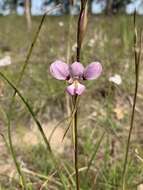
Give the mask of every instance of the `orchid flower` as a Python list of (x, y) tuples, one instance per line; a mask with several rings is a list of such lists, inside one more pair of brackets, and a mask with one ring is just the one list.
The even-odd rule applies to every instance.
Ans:
[(94, 62), (90, 63), (85, 69), (84, 66), (79, 62), (75, 62), (70, 65), (63, 62), (64, 61), (57, 60), (51, 64), (50, 68), (50, 72), (53, 77), (59, 80), (65, 80), (70, 84), (66, 89), (67, 92), (71, 95), (80, 95), (85, 91), (85, 87), (82, 83), (81, 85), (81, 81), (86, 80), (91, 80), (95, 79), (99, 77), (102, 71), (102, 67), (100, 63), (98, 62)]

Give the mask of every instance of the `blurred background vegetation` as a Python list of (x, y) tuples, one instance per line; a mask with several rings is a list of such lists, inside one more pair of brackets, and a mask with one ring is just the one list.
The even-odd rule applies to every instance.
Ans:
[[(97, 16), (89, 14), (88, 25), (82, 50), (81, 62), (86, 65), (93, 61), (99, 60), (102, 64), (103, 68), (102, 76), (98, 80), (90, 82), (86, 82), (87, 90), (80, 100), (80, 112), (78, 121), (79, 133), (79, 153), (80, 181), (82, 190), (120, 190), (122, 172), (127, 136), (129, 128), (131, 110), (132, 106), (134, 89), (134, 64), (133, 41), (133, 16), (128, 16), (120, 13), (115, 15), (109, 14), (108, 16), (104, 14)], [(21, 83), (18, 87), (19, 90), (31, 106), (36, 116), (41, 122), (48, 139), (52, 131), (59, 122), (62, 121), (57, 127), (50, 141), (52, 147), (61, 164), (60, 166), (66, 187), (61, 183), (53, 164), (36, 127), (29, 113), (18, 95), (13, 106), (11, 118), (12, 137), (18, 160), (26, 177), (29, 190), (60, 190), (67, 189), (72, 190), (75, 188), (74, 169), (72, 166), (73, 158), (73, 149), (70, 130), (62, 143), (62, 138), (68, 125), (68, 120), (61, 121), (68, 115), (67, 98), (65, 94), (65, 83), (52, 78), (49, 73), (49, 65), (56, 59), (68, 60), (71, 62), (75, 58), (76, 50), (76, 40), (77, 16), (64, 15), (58, 17), (46, 16), (38, 37), (36, 41)], [(12, 14), (0, 18), (0, 63), (4, 57), (9, 56), (11, 60), (11, 64), (0, 68), (1, 72), (5, 74), (12, 83), (16, 85), (21, 69), (25, 65), (25, 60), (32, 42), (41, 22), (42, 16), (31, 17), (31, 25), (29, 30), (27, 18)], [(143, 122), (142, 118), (143, 102), (143, 70), (141, 64), (140, 71), (140, 78), (138, 100), (136, 110), (135, 127), (133, 133), (126, 178), (127, 190), (139, 190), (143, 182), (143, 149), (142, 128)], [(8, 149), (6, 147), (2, 137), (0, 137), (0, 190), (16, 190), (21, 188), (17, 173)], [(1, 78), (0, 83), (0, 134), (4, 134), (7, 140), (7, 120), (6, 113), (8, 112), (13, 93), (13, 89), (5, 82)], [(121, 78), (121, 82), (119, 85), (109, 79), (117, 73)], [(137, 24), (139, 27), (143, 26), (143, 20), (141, 16), (137, 16)], [(87, 175), (87, 166), (89, 166), (89, 170)]]
[[(26, 3), (30, 4), (32, 14), (42, 14), (42, 11), (50, 8), (51, 7), (52, 8), (58, 4), (62, 4), (63, 6), (61, 11), (61, 15), (63, 13), (70, 13), (68, 12), (75, 14), (79, 11), (80, 5), (80, 0), (36, 0), (0, 0), (0, 6), (1, 14), (3, 10), (4, 11), (3, 14), (8, 14), (16, 12), (19, 14), (23, 14), (23, 8), (25, 7)], [(134, 8), (134, 9), (138, 6), (139, 6), (143, 7), (143, 1), (141, 0), (92, 0), (90, 1), (89, 2), (89, 10), (94, 13), (99, 13), (104, 12), (108, 14), (109, 14), (126, 11), (125, 10), (127, 5), (129, 5), (129, 8)], [(71, 6), (71, 2), (74, 2), (74, 6), (73, 4), (72, 7), (73, 11), (69, 9), (71, 8)], [(60, 14), (58, 11), (54, 14)], [(38, 11), (39, 9), (39, 13)]]

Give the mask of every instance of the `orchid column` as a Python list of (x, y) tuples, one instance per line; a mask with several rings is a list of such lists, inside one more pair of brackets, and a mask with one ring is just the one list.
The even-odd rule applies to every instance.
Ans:
[(66, 80), (69, 85), (66, 88), (67, 93), (71, 96), (72, 96), (73, 102), (73, 109), (74, 107), (73, 116), (74, 120), (73, 123), (74, 135), (73, 133), (74, 139), (74, 162), (76, 178), (76, 190), (79, 190), (80, 186), (79, 184), (78, 163), (78, 137), (77, 116), (78, 112), (77, 107), (77, 100), (78, 96), (82, 95), (85, 90), (85, 86), (82, 83), (86, 80), (91, 80), (95, 79), (99, 77), (102, 71), (102, 67), (100, 63), (98, 62), (93, 62), (89, 64), (86, 68), (80, 63), (80, 55), (82, 44), (83, 39), (86, 28), (87, 22), (87, 0), (81, 0), (81, 9), (78, 21), (77, 34), (77, 50), (76, 61), (70, 65), (60, 60), (57, 60), (51, 64), (50, 68), (50, 72), (53, 77), (59, 80)]

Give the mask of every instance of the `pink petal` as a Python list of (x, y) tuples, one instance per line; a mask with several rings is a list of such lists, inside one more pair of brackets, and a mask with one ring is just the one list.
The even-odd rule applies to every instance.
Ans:
[(81, 84), (78, 82), (74, 82), (73, 84), (68, 86), (66, 89), (67, 92), (71, 95), (81, 95), (85, 90), (85, 86)]
[(79, 83), (78, 84), (78, 85), (76, 89), (76, 94), (81, 95), (82, 95), (82, 94), (85, 90), (85, 86)]
[(98, 62), (92, 62), (92, 63), (88, 65), (85, 69), (84, 74), (84, 79), (88, 80), (92, 80), (97, 78), (101, 75), (102, 69), (102, 67), (100, 63)]
[(83, 74), (84, 70), (84, 66), (79, 62), (75, 62), (71, 65), (70, 69), (71, 75), (76, 78), (80, 78)]
[(69, 70), (69, 66), (65, 63), (59, 60), (57, 60), (51, 64), (50, 68), (50, 72), (53, 77), (59, 80), (67, 80), (70, 74)]

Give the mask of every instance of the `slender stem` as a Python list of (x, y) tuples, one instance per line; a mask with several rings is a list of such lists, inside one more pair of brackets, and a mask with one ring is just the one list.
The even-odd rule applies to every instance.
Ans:
[(126, 189), (125, 185), (126, 187), (126, 173), (127, 169), (128, 157), (130, 146), (131, 137), (134, 125), (135, 110), (136, 106), (137, 96), (139, 80), (139, 69), (141, 54), (141, 49), (142, 35), (142, 31), (140, 34), (139, 49), (139, 53), (137, 50), (137, 37), (136, 20), (136, 12), (134, 15), (134, 32), (135, 30), (134, 35), (134, 51), (135, 67), (135, 88), (134, 93), (133, 104), (131, 116), (130, 126), (127, 142), (125, 157), (123, 169), (122, 182), (122, 190), (125, 190)]
[(10, 130), (10, 120), (8, 116), (9, 115), (6, 115), (8, 119), (8, 135), (10, 140), (9, 141), (9, 145), (4, 135), (0, 133), (0, 137), (1, 135), (5, 143), (7, 150), (10, 151), (10, 152), (12, 155), (14, 162), (16, 166), (16, 168), (20, 177), (20, 182), (22, 186), (22, 189), (25, 190), (26, 190), (26, 183), (23, 173), (22, 173), (18, 162), (16, 158), (16, 157), (12, 144), (12, 142)]
[[(76, 190), (79, 190), (80, 187), (79, 182), (78, 164), (78, 137), (77, 122), (77, 108), (74, 115), (73, 125), (74, 139), (74, 163), (76, 178)], [(80, 32), (80, 25), (82, 13), (82, 7), (81, 8), (81, 9), (78, 21), (77, 36), (77, 52), (76, 59), (79, 63), (80, 59), (81, 46), (80, 35), (81, 35)], [(74, 107), (76, 107), (76, 103), (77, 95), (75, 95), (74, 98)], [(81, 1), (81, 6), (82, 6), (82, 2)]]
[[(13, 95), (12, 98), (9, 108), (8, 115), (7, 113), (8, 123), (8, 136), (9, 146), (13, 160), (16, 167), (18, 173), (20, 177), (20, 180), (22, 184), (22, 188), (25, 190), (26, 190), (26, 181), (22, 172), (18, 161), (17, 160), (15, 151), (13, 147), (12, 139), (11, 134), (11, 112), (14, 102), (16, 93), (18, 92), (15, 90)], [(25, 70), (29, 62), (29, 60), (31, 56), (34, 46), (36, 42), (42, 26), (46, 16), (46, 13), (42, 18), (42, 19), (39, 26), (31, 45), (27, 55), (26, 58), (25, 63), (24, 61), (24, 66), (23, 66), (18, 79), (17, 85), (19, 85), (21, 81)]]
[[(74, 124), (73, 128), (74, 126), (74, 161), (75, 163), (74, 162), (75, 166), (76, 180), (76, 190), (79, 190), (79, 180), (78, 165), (78, 137), (77, 122), (77, 108), (74, 115), (74, 121), (73, 126)], [(75, 103), (76, 105), (77, 95), (75, 95), (74, 100), (74, 107), (76, 106)]]
[(21, 170), (20, 165), (17, 160), (15, 152), (13, 147), (11, 135), (11, 131), (10, 120), (9, 116), (7, 114), (8, 122), (8, 132), (9, 146), (12, 157), (18, 173), (20, 178), (20, 182), (22, 186), (22, 189), (25, 190), (27, 189), (26, 182), (25, 178)]
[(134, 95), (133, 105), (131, 119), (130, 128), (128, 136), (126, 151), (124, 164), (123, 171), (123, 176), (122, 189), (125, 190), (126, 173), (126, 167), (127, 169), (126, 165), (127, 167), (128, 157), (129, 152), (131, 137), (133, 128), (135, 112), (136, 102), (137, 97), (138, 85), (138, 79), (136, 76), (135, 94)]
[[(85, 12), (85, 7), (87, 3), (88, 0), (81, 0), (81, 8), (78, 20), (77, 31), (77, 44), (76, 61), (79, 62), (80, 62), (81, 47), (83, 39), (83, 32), (84, 34), (83, 27), (84, 21), (83, 16), (84, 10)], [(80, 188), (79, 178), (78, 165), (78, 137), (77, 120), (78, 110), (76, 109), (74, 116), (73, 128), (74, 136), (74, 157), (75, 165), (76, 181), (76, 190), (79, 190)], [(76, 105), (78, 95), (75, 95), (74, 98), (74, 107), (75, 109)]]

